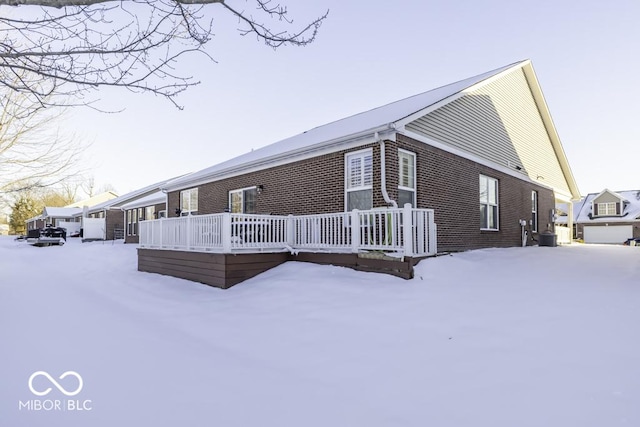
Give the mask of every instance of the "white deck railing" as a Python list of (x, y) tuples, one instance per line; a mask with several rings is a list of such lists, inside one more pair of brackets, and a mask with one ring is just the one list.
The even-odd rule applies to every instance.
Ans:
[(344, 253), (376, 250), (400, 253), (406, 256), (421, 256), (437, 254), (436, 228), (433, 209), (413, 209), (408, 205), (403, 208), (387, 208), (339, 213), (295, 216), (235, 214), (226, 213), (168, 218), (140, 222), (139, 245), (143, 248), (226, 253), (249, 252), (314, 251)]

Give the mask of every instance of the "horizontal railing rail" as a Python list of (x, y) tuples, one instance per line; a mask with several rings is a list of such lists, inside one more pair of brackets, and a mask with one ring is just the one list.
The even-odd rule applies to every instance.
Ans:
[(421, 256), (432, 255), (437, 252), (436, 226), (434, 220), (434, 211), (430, 209), (415, 209), (407, 205), (403, 208), (384, 208), (359, 211), (311, 215), (264, 215), (225, 213), (167, 218), (140, 222), (139, 246), (143, 248), (218, 252), (223, 253), (275, 251), (316, 251), (339, 252), (381, 251), (401, 253), (406, 256)]

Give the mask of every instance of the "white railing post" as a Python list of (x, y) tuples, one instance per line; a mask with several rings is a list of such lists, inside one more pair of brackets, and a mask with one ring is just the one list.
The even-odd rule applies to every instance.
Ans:
[(351, 244), (352, 248), (352, 252), (356, 253), (359, 251), (360, 243), (360, 224), (358, 210), (354, 209), (350, 212), (351, 232), (351, 237), (352, 241)]
[(428, 246), (428, 250), (430, 255), (435, 255), (437, 252), (437, 226), (434, 219), (434, 211), (430, 211), (428, 218), (429, 218), (428, 225), (429, 229)]
[(161, 217), (160, 219), (159, 228), (160, 226), (159, 235), (159, 244), (160, 248), (164, 247), (163, 238), (164, 218)]
[(413, 242), (413, 221), (412, 208), (410, 203), (406, 203), (402, 209), (403, 239), (404, 256), (408, 257), (412, 257), (414, 253)]
[(188, 251), (191, 247), (191, 216), (190, 214), (186, 216), (186, 231), (185, 229), (186, 237), (186, 248)]
[(294, 216), (290, 213), (287, 217), (286, 222), (286, 238), (285, 238), (289, 247), (293, 248), (295, 245), (296, 241)]
[(232, 235), (231, 231), (231, 213), (224, 211), (222, 219), (222, 243), (223, 253), (231, 253), (231, 239)]

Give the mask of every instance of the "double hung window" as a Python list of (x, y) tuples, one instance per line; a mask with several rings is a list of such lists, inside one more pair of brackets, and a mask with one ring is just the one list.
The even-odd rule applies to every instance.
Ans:
[(368, 149), (352, 153), (345, 154), (345, 198), (346, 210), (350, 211), (354, 209), (363, 210), (367, 210), (373, 208), (373, 159), (372, 150)]
[(399, 149), (398, 155), (399, 159), (399, 169), (398, 202), (398, 207), (404, 207), (405, 203), (410, 203), (412, 207), (416, 207), (416, 157), (415, 153)]
[(490, 230), (495, 231), (499, 229), (498, 217), (499, 213), (498, 198), (498, 181), (495, 179), (484, 175), (480, 175), (479, 180), (480, 217), (481, 220), (480, 229), (485, 230)]
[(185, 216), (186, 215), (192, 214), (198, 211), (198, 188), (191, 188), (193, 189), (184, 190), (180, 192), (180, 207), (181, 215)]

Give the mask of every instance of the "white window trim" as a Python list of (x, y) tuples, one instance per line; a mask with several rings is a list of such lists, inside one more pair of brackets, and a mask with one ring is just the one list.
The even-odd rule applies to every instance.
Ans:
[(415, 152), (413, 152), (399, 148), (398, 151), (398, 180), (401, 180), (402, 173), (402, 169), (401, 158), (400, 154), (409, 155), (413, 160), (413, 180), (414, 188), (403, 186), (399, 184), (398, 187), (399, 190), (412, 191), (413, 193), (413, 206), (416, 207), (417, 183), (417, 157)]
[[(599, 202), (601, 203), (597, 203), (598, 211), (598, 215), (596, 216), (616, 216), (617, 206), (616, 208), (617, 202)], [(602, 213), (602, 208), (604, 207), (606, 206), (607, 213)], [(609, 213), (609, 207), (613, 207), (613, 213)]]
[(133, 220), (132, 222), (133, 210), (129, 208), (126, 212), (126, 221), (127, 225), (126, 229), (127, 233), (127, 236), (132, 236), (133, 228)]
[[(373, 152), (372, 148), (369, 148), (361, 150), (344, 153), (344, 208), (347, 212), (348, 200), (348, 193), (356, 191), (371, 190), (373, 189)], [(372, 158), (372, 178), (371, 180), (372, 184), (368, 185), (364, 185), (356, 187), (349, 187), (349, 158), (354, 157), (365, 157), (369, 154)], [(364, 162), (363, 160), (363, 185), (364, 183)]]
[(196, 197), (196, 205), (198, 204), (198, 200), (199, 193), (198, 188), (199, 187), (195, 187), (193, 188), (187, 189), (180, 191), (180, 215), (189, 215), (193, 212), (197, 212), (199, 207), (197, 205), (195, 210), (186, 210), (181, 208), (183, 208), (183, 204), (182, 202), (183, 198), (183, 194), (188, 194), (189, 196), (189, 201), (188, 205), (190, 208), (191, 204), (192, 206), (191, 199), (193, 192), (194, 192), (198, 193)]
[(498, 179), (491, 177), (486, 175), (480, 174), (480, 178), (485, 178), (491, 181), (487, 182), (495, 181), (496, 185), (496, 201), (494, 205), (489, 202), (486, 203), (487, 206), (497, 206), (496, 224), (496, 228), (485, 228), (481, 227), (480, 230), (483, 231), (500, 231), (499, 214), (500, 209), (499, 206), (499, 183)]
[(258, 189), (257, 188), (257, 186), (249, 186), (251, 187), (246, 187), (238, 189), (230, 190), (228, 193), (228, 208), (230, 213), (232, 210), (232, 202), (231, 197), (232, 193), (238, 193), (238, 191), (241, 195), (241, 212), (239, 213), (244, 213), (244, 192), (248, 190)]

